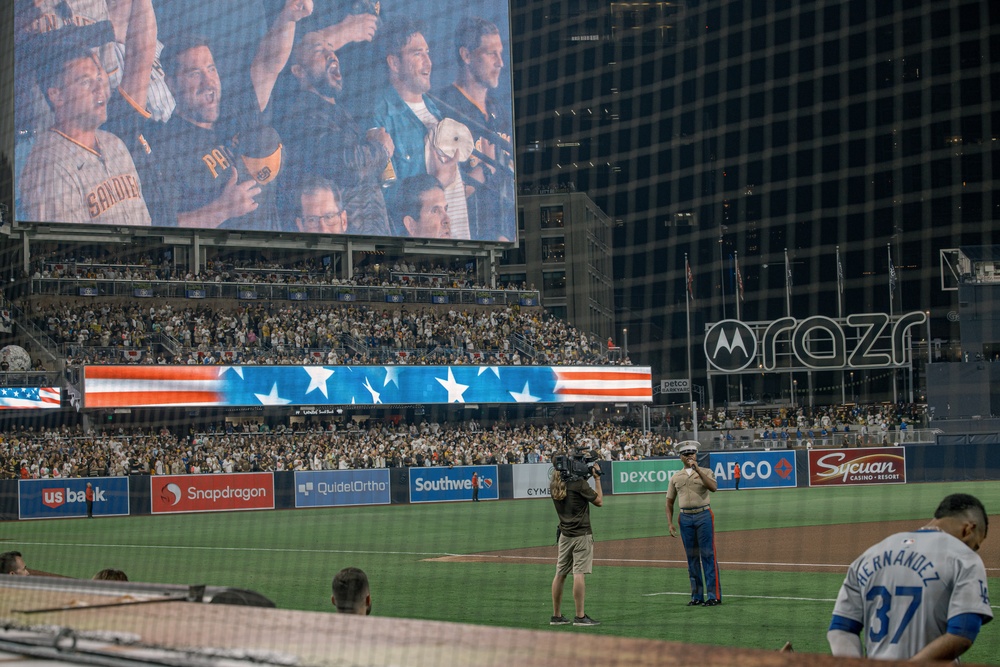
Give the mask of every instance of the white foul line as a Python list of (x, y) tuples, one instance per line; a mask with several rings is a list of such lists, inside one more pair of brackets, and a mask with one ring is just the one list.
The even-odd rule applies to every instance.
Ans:
[[(824, 602), (835, 602), (837, 598), (814, 598), (798, 597), (776, 596), (750, 595), (725, 594), (722, 598), (736, 598), (757, 599), (795, 601)], [(665, 595), (690, 597), (691, 593), (675, 592), (658, 592), (656, 593), (646, 593), (641, 595), (644, 597), (661, 596)]]
[[(28, 546), (58, 546), (104, 548), (163, 549), (211, 551), (296, 553), (392, 555), (434, 557), (479, 558), (485, 559), (490, 558), (501, 560), (530, 560), (554, 563), (558, 559), (548, 556), (527, 556), (475, 553), (423, 552), (331, 549), (302, 549), (280, 548), (162, 545), (110, 544), (46, 542), (17, 542)], [(849, 566), (844, 564), (789, 563), (781, 562), (753, 562), (719, 561), (719, 565), (736, 566), (800, 567), (819, 567), (845, 569)], [(640, 563), (686, 565), (688, 561), (660, 559), (601, 559), (595, 558), (594, 562), (613, 564), (618, 563)], [(985, 568), (989, 571), (1000, 571), (1000, 568)]]
[(462, 556), (466, 554), (454, 554), (442, 552), (424, 552), (357, 550), (331, 549), (302, 549), (280, 548), (244, 547), (192, 546), (172, 545), (103, 544), (89, 543), (33, 542), (24, 542), (18, 541), (18, 544), (33, 546), (59, 546), (105, 548), (113, 548), (193, 550), (212, 551), (249, 552), (311, 553), (324, 554), (344, 553), (348, 554), (395, 555), (430, 556), (436, 557), (451, 556)]
[[(756, 599), (770, 600), (791, 601), (826, 602), (836, 602), (836, 598), (811, 598), (801, 597), (779, 596), (748, 595), (730, 594), (725, 594), (722, 598), (733, 598)], [(657, 592), (655, 593), (645, 593), (640, 596), (644, 597), (665, 596), (681, 596), (688, 597), (691, 593), (677, 592)], [(991, 605), (990, 609), (1000, 609), (1000, 605)]]

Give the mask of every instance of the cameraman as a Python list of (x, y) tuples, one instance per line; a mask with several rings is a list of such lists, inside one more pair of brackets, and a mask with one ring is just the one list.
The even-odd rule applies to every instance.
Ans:
[(573, 474), (569, 480), (563, 479), (565, 474), (553, 469), (550, 484), (550, 491), (559, 519), (559, 530), (557, 571), (552, 584), (553, 614), (549, 625), (565, 625), (572, 622), (561, 614), (561, 603), (565, 581), (569, 573), (573, 572), (573, 595), (575, 610), (574, 626), (596, 626), (600, 623), (586, 615), (584, 607), (585, 593), (585, 575), (591, 573), (593, 558), (593, 539), (589, 513), (591, 503), (599, 507), (603, 505), (603, 494), (601, 485), (599, 464), (595, 461), (591, 469), (594, 476), (596, 490), (589, 485), (586, 477)]

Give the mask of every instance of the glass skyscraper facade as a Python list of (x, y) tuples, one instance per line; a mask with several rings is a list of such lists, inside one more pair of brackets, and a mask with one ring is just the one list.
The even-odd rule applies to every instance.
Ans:
[[(738, 315), (745, 320), (770, 320), (790, 313), (795, 317), (875, 312), (930, 311), (932, 338), (957, 341), (959, 303), (941, 250), (1000, 242), (1000, 94), (1000, 3), (915, 0), (690, 0), (686, 2), (600, 2), (596, 0), (514, 0), (513, 59), (521, 189), (571, 184), (591, 197), (615, 222), (618, 325), (630, 328), (632, 355), (670, 378), (686, 373), (685, 255), (692, 268), (692, 329), (697, 339), (705, 324)], [(694, 376), (704, 378), (705, 356), (695, 354)], [(838, 281), (838, 248), (843, 280)], [(890, 267), (896, 276), (890, 293)]]

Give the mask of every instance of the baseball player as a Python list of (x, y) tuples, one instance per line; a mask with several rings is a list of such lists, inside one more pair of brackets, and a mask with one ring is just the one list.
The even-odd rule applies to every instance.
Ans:
[(979, 499), (967, 494), (952, 494), (943, 499), (934, 514), (934, 518), (919, 530), (895, 534), (870, 548), (851, 564), (838, 596), (827, 636), (833, 655), (845, 657), (862, 657), (862, 642), (868, 658), (897, 660), (953, 660), (971, 647), (982, 625), (992, 619), (984, 564), (976, 552), (987, 535), (988, 521), (986, 512)]
[(673, 522), (674, 502), (678, 499), (680, 515), (678, 523), (687, 558), (692, 594), (687, 606), (716, 606), (722, 603), (721, 588), (718, 565), (714, 550), (714, 517), (709, 504), (708, 494), (718, 490), (717, 482), (711, 469), (697, 466), (698, 443), (691, 441), (680, 443), (678, 449), (684, 468), (670, 478), (666, 499), (666, 512), (670, 536), (676, 537), (678, 532)]

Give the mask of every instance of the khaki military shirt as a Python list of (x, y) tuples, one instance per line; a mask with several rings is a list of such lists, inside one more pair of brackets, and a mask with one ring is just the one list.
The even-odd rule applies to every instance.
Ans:
[[(666, 499), (668, 506), (677, 497), (679, 509), (694, 509), (709, 505), (709, 491), (704, 484), (701, 478), (692, 469), (688, 475), (688, 470), (682, 469), (674, 474), (669, 481)], [(700, 472), (707, 478), (714, 480), (714, 475), (709, 468), (699, 467)]]

